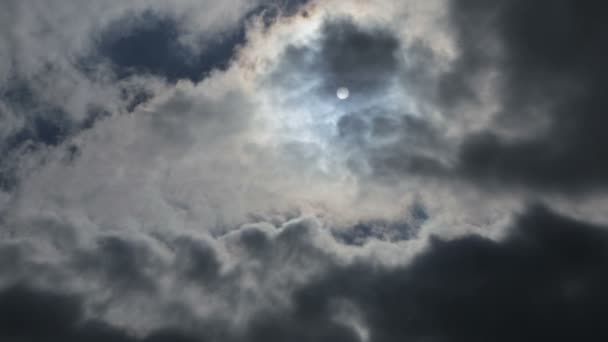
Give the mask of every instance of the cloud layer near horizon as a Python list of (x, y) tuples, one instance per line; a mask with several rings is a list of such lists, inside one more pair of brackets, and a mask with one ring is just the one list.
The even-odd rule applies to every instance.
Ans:
[[(602, 20), (603, 6), (569, 1), (363, 1), (182, 1), (84, 2), (64, 0), (47, 5), (28, 1), (4, 1), (0, 7), (0, 328), (2, 341), (331, 341), (484, 341), (600, 339), (606, 334), (601, 316), (605, 304), (607, 229), (605, 102), (602, 92), (608, 32)], [(336, 97), (338, 87), (349, 87), (350, 97), (343, 102)]]

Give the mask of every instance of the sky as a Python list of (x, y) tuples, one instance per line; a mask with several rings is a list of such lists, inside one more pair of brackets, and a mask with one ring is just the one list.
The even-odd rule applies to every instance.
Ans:
[(0, 340), (8, 342), (359, 342), (562, 341), (607, 339), (608, 272), (608, 98), (605, 93), (608, 76), (608, 6), (599, 1), (551, 0), (131, 0), (4, 0), (0, 2)]

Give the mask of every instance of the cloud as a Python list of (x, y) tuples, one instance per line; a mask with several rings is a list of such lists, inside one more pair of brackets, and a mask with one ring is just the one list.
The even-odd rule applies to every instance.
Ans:
[(299, 42), (288, 42), (279, 56), (280, 62), (270, 74), (270, 82), (283, 89), (308, 89), (308, 96), (328, 100), (335, 98), (336, 89), (347, 86), (353, 96), (349, 101), (361, 101), (365, 98), (372, 99), (379, 97), (391, 87), (395, 75), (400, 67), (399, 53), (400, 49), (400, 41), (390, 26), (362, 21), (358, 22), (347, 14), (321, 17), (318, 29), (312, 38)]
[(179, 38), (184, 35), (183, 29), (179, 25), (178, 18), (165, 17), (150, 11), (145, 13), (128, 15), (109, 24), (107, 29), (101, 33), (97, 45), (96, 54), (84, 60), (85, 67), (94, 69), (94, 65), (89, 65), (95, 60), (108, 60), (117, 76), (121, 78), (133, 75), (148, 73), (162, 77), (172, 82), (182, 79), (188, 79), (194, 82), (199, 82), (215, 69), (226, 69), (230, 62), (239, 44), (243, 44), (245, 39), (245, 30), (244, 26), (218, 36), (212, 39), (202, 35), (199, 39), (204, 42), (200, 48), (185, 45)]
[[(62, 0), (43, 8), (30, 0), (0, 4), (0, 56), (0, 116), (0, 339), (11, 341), (75, 340), (158, 341), (416, 341), (525, 340), (604, 336), (598, 320), (604, 299), (607, 229), (602, 155), (601, 110), (603, 35), (595, 6), (562, 1), (547, 3), (460, 1), (222, 1), (102, 1), (94, 5)], [(348, 86), (352, 95), (343, 102), (336, 98), (336, 89)]]
[(297, 310), (306, 318), (331, 317), (331, 303), (337, 299), (352, 303), (361, 313), (371, 341), (395, 341), (407, 339), (421, 339), (457, 341), (510, 340), (534, 340), (538, 338), (564, 340), (584, 336), (596, 338), (607, 334), (596, 315), (606, 300), (602, 286), (607, 280), (602, 271), (608, 260), (605, 251), (607, 241), (606, 227), (594, 226), (557, 215), (543, 208), (531, 208), (520, 217), (506, 239), (496, 242), (473, 235), (450, 241), (435, 240), (426, 251), (415, 258), (409, 266), (392, 269), (379, 268), (362, 263), (342, 267), (329, 271), (327, 275), (297, 291), (295, 296)]
[(399, 48), (399, 41), (390, 31), (380, 28), (361, 28), (348, 19), (336, 19), (325, 22), (321, 30), (320, 50), (318, 60), (324, 64), (320, 70), (330, 92), (341, 86), (347, 86), (352, 92), (372, 93), (387, 86), (391, 75), (397, 70), (398, 66), (397, 52)]
[[(280, 62), (271, 68), (265, 81), (279, 109), (287, 117), (279, 125), (278, 132), (291, 142), (296, 141), (320, 147), (327, 155), (319, 158), (330, 160), (335, 173), (352, 173), (360, 178), (360, 186), (387, 181), (401, 183), (406, 175), (437, 177), (443, 174), (451, 149), (449, 139), (443, 138), (447, 119), (435, 116), (436, 106), (429, 104), (431, 84), (437, 80), (430, 69), (434, 67), (431, 62), (443, 59), (418, 37), (404, 38), (401, 34), (402, 27), (391, 22), (330, 13), (320, 18), (311, 34), (284, 44), (278, 55)], [(335, 95), (337, 88), (347, 86), (352, 93), (347, 101), (339, 101)], [(310, 103), (309, 108), (302, 109), (300, 104), (303, 97)], [(297, 116), (297, 120), (290, 120), (290, 116)]]
[[(598, 43), (606, 40), (606, 30), (599, 14), (606, 9), (600, 4), (580, 4), (570, 1), (526, 3), (522, 1), (487, 3), (475, 1), (455, 1), (452, 5), (452, 21), (461, 51), (460, 61), (444, 83), (457, 82), (465, 88), (475, 76), (493, 69), (497, 71), (500, 77), (498, 95), (501, 108), (490, 128), (477, 134), (473, 134), (465, 140), (460, 155), (460, 167), (467, 176), (500, 184), (518, 184), (556, 192), (591, 191), (605, 185), (606, 166), (604, 153), (607, 142), (602, 130), (606, 123), (603, 113), (606, 103), (600, 93), (606, 77), (606, 70), (600, 58), (606, 54), (605, 44)], [(446, 88), (445, 97), (459, 98), (456, 88)]]
[[(100, 118), (130, 111), (156, 94), (162, 81), (148, 77), (149, 73), (162, 75), (173, 82), (182, 77), (199, 81), (215, 68), (226, 68), (237, 45), (244, 40), (244, 24), (242, 20), (254, 4), (247, 4), (237, 1), (204, 11), (210, 16), (206, 19), (199, 10), (207, 5), (199, 2), (183, 1), (170, 6), (159, 2), (132, 2), (128, 4), (109, 0), (98, 3), (93, 6), (67, 0), (42, 8), (33, 1), (8, 1), (0, 5), (5, 17), (0, 35), (0, 44), (3, 55), (0, 64), (0, 113), (3, 123), (0, 133), (0, 150), (5, 157), (0, 162), (0, 182), (6, 191), (15, 188), (22, 172), (20, 165), (27, 163), (28, 155), (45, 148), (58, 146), (91, 127)], [(213, 16), (223, 16), (223, 23), (212, 20)], [(111, 76), (119, 73), (122, 79), (118, 80)]]
[(48, 339), (66, 341), (102, 341), (133, 342), (137, 341), (156, 342), (172, 341), (187, 342), (202, 341), (198, 338), (188, 336), (181, 332), (168, 329), (152, 333), (145, 337), (139, 338), (120, 328), (108, 325), (104, 322), (85, 319), (80, 297), (73, 295), (68, 295), (47, 291), (34, 289), (23, 285), (17, 285), (4, 289), (0, 294), (0, 302), (2, 306), (0, 313), (0, 336), (8, 341), (44, 341)]
[[(606, 300), (602, 285), (608, 281), (602, 271), (608, 262), (606, 227), (589, 224), (557, 214), (545, 208), (532, 206), (518, 218), (504, 239), (496, 242), (474, 234), (451, 240), (433, 239), (429, 247), (406, 264), (388, 266), (359, 258), (344, 263), (323, 253), (323, 242), (313, 237), (318, 229), (309, 221), (295, 221), (283, 227), (277, 234), (253, 226), (235, 234), (228, 244), (253, 252), (239, 262), (242, 268), (254, 260), (264, 260), (258, 280), (269, 282), (272, 274), (281, 274), (292, 267), (295, 282), (283, 289), (281, 281), (266, 283), (285, 295), (288, 302), (264, 308), (255, 305), (243, 324), (237, 327), (228, 321), (216, 320), (219, 314), (194, 319), (193, 327), (176, 320), (161, 321), (138, 334), (127, 328), (134, 317), (120, 322), (123, 327), (84, 315), (90, 299), (86, 294), (36, 289), (23, 285), (4, 287), (0, 294), (1, 336), (36, 341), (51, 336), (68, 340), (85, 336), (98, 339), (110, 336), (126, 341), (150, 340), (173, 333), (183, 337), (205, 340), (253, 341), (290, 337), (303, 341), (345, 340), (399, 341), (405, 339), (427, 339), (456, 341), (497, 339), (502, 340), (533, 340), (540, 337), (560, 340), (578, 337), (599, 337), (606, 334), (598, 316)], [(323, 267), (307, 277), (301, 277), (302, 272), (310, 271), (311, 261), (317, 259)], [(217, 279), (230, 287), (238, 284), (228, 272)], [(210, 254), (191, 254), (194, 259), (205, 263)], [(123, 245), (131, 253), (142, 254), (132, 245)], [(197, 302), (184, 302), (193, 311)], [(185, 282), (180, 288), (188, 292), (189, 282)], [(171, 297), (185, 295), (172, 292)], [(238, 294), (232, 290), (225, 296)], [(236, 315), (234, 306), (230, 315)]]
[[(42, 336), (80, 338), (81, 334), (90, 334), (92, 339), (104, 331), (88, 331), (90, 327), (108, 326), (107, 332), (114, 331), (124, 336), (147, 336), (161, 330), (172, 328), (186, 335), (204, 336), (216, 334), (200, 327), (209, 325), (221, 336), (231, 336), (237, 332), (259, 312), (288, 306), (287, 297), (292, 288), (306, 281), (311, 275), (319, 272), (331, 263), (331, 235), (319, 226), (319, 222), (313, 219), (297, 219), (278, 227), (267, 224), (253, 224), (216, 239), (201, 233), (172, 232), (149, 234), (120, 232), (97, 236), (90, 242), (80, 242), (66, 236), (62, 238), (57, 232), (49, 232), (55, 241), (45, 241), (41, 234), (52, 228), (49, 224), (38, 227), (41, 231), (28, 236), (22, 231), (4, 239), (0, 247), (4, 267), (0, 273), (2, 307), (0, 335), (9, 338), (24, 336), (25, 340), (37, 341)], [(40, 317), (55, 316), (56, 323), (49, 324), (46, 329), (34, 329)], [(40, 307), (45, 300), (54, 303)], [(70, 315), (60, 315), (65, 309)], [(35, 316), (30, 310), (39, 310)]]

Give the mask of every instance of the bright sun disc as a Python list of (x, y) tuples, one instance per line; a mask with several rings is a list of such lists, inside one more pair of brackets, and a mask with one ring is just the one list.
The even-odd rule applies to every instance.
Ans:
[(337, 91), (337, 96), (340, 100), (344, 100), (348, 98), (349, 96), (349, 89), (345, 87), (340, 87)]

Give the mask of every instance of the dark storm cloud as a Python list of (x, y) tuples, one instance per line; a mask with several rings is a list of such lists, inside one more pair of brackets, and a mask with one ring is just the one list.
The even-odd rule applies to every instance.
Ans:
[(201, 340), (180, 332), (169, 329), (160, 330), (142, 338), (138, 338), (123, 329), (98, 321), (85, 319), (82, 300), (79, 296), (34, 289), (23, 285), (16, 285), (0, 291), (0, 337), (3, 341), (12, 342), (33, 342), (52, 341), (75, 342), (79, 341), (122, 342), (194, 342)]
[[(0, 290), (0, 337), (6, 342), (31, 342), (54, 341), (70, 342), (83, 341), (116, 342), (167, 342), (244, 341), (255, 342), (288, 340), (295, 341), (320, 341), (335, 342), (358, 341), (352, 330), (338, 323), (319, 319), (308, 319), (304, 320), (289, 316), (268, 314), (262, 314), (252, 322), (245, 333), (239, 334), (227, 330), (228, 326), (222, 326), (226, 330), (213, 334), (208, 331), (200, 331), (193, 334), (170, 328), (160, 329), (144, 337), (137, 337), (127, 330), (98, 321), (85, 319), (81, 298), (75, 295), (69, 295), (34, 289), (20, 285)], [(212, 339), (213, 335), (222, 339)]]
[[(144, 111), (96, 126), (96, 121), (110, 114), (102, 106), (90, 108), (91, 114), (76, 122), (63, 107), (46, 103), (26, 86), (2, 93), (2, 105), (28, 115), (23, 126), (1, 142), (0, 184), (15, 184), (20, 154), (29, 150), (66, 148), (66, 162), (84, 153), (83, 163), (39, 170), (23, 190), (0, 200), (0, 340), (10, 342), (195, 342), (516, 341), (607, 340), (606, 316), (608, 301), (608, 228), (569, 218), (542, 207), (531, 207), (514, 221), (503, 240), (496, 241), (476, 235), (459, 236), (459, 226), (444, 227), (445, 222), (466, 220), (467, 195), (453, 208), (430, 183), (413, 181), (404, 194), (403, 175), (465, 176), (474, 181), (490, 180), (556, 189), (572, 189), (606, 184), (608, 138), (602, 134), (604, 96), (599, 91), (608, 72), (601, 59), (607, 43), (598, 7), (563, 0), (530, 2), (522, 0), (453, 0), (451, 16), (462, 52), (455, 69), (441, 78), (441, 105), (457, 107), (460, 102), (475, 101), (475, 77), (493, 66), (502, 70), (501, 101), (505, 108), (493, 126), (513, 131), (530, 121), (549, 119), (549, 132), (518, 140), (507, 140), (491, 130), (465, 138), (455, 171), (443, 164), (452, 147), (437, 121), (388, 100), (418, 101), (418, 93), (430, 94), (434, 79), (432, 50), (417, 43), (406, 47), (390, 27), (371, 26), (348, 19), (327, 19), (311, 46), (290, 45), (271, 78), (279, 82), (277, 94), (247, 82), (245, 94), (225, 88), (224, 79), (197, 84), (181, 83)], [(105, 29), (95, 43), (97, 55), (83, 61), (90, 77), (97, 66), (110, 64), (118, 77), (111, 100), (123, 102), (130, 112), (156, 94), (128, 82), (148, 73), (175, 83), (180, 80), (200, 81), (215, 69), (225, 69), (245, 37), (246, 22), (258, 14), (268, 26), (280, 15), (295, 15), (307, 1), (272, 0), (244, 15), (242, 26), (211, 38), (201, 36), (200, 50), (180, 43), (184, 33), (179, 19), (149, 12), (121, 17)], [(389, 197), (366, 206), (350, 200), (350, 185), (315, 192), (316, 175), (284, 178), (283, 169), (291, 171), (317, 164), (317, 150), (295, 143), (256, 145), (267, 137), (256, 115), (256, 96), (275, 104), (304, 89), (296, 104), (312, 110), (329, 95), (335, 103), (336, 134), (326, 138), (328, 156), (346, 158), (357, 176), (356, 196), (366, 197), (368, 180), (390, 184)], [(250, 208), (277, 206), (280, 199), (301, 199), (306, 205), (292, 213), (259, 210), (251, 214), (252, 224), (224, 227), (221, 222), (239, 221)], [(433, 204), (415, 204), (402, 219), (377, 217), (419, 192)], [(421, 246), (429, 231), (451, 229), (457, 237), (447, 241), (435, 236), (412, 260), (411, 245)], [(316, 219), (301, 219), (302, 211), (328, 218), (327, 222), (360, 222), (352, 227), (327, 227)], [(100, 128), (84, 140), (81, 150), (69, 140), (79, 131)], [(339, 103), (334, 94), (337, 87), (348, 86), (354, 97)], [(390, 84), (407, 79), (422, 86), (396, 90)], [(512, 204), (504, 201), (495, 210), (502, 220)], [(257, 187), (280, 197), (276, 202), (257, 195)], [(222, 236), (212, 236), (206, 227), (221, 226)], [(221, 100), (207, 94), (229, 90)], [(267, 160), (265, 151), (287, 157)], [(498, 41), (498, 50), (487, 47)]]
[(202, 48), (189, 47), (180, 42), (180, 37), (185, 33), (179, 23), (178, 19), (148, 11), (140, 14), (130, 14), (114, 22), (102, 33), (97, 43), (98, 56), (92, 56), (83, 61), (83, 67), (92, 69), (100, 58), (109, 60), (119, 78), (137, 74), (150, 74), (163, 77), (172, 82), (182, 79), (186, 79), (197, 82), (203, 79), (214, 69), (225, 70), (228, 66), (238, 45), (245, 43), (245, 21), (232, 31), (210, 37), (200, 36)]
[(606, 135), (608, 98), (604, 95), (608, 70), (605, 60), (608, 55), (608, 23), (605, 18), (607, 8), (604, 3), (595, 1), (584, 2), (571, 0), (544, 1), (492, 1), (462, 0), (451, 2), (451, 20), (458, 37), (457, 42), (463, 54), (455, 70), (443, 79), (443, 98), (451, 103), (475, 95), (469, 87), (474, 77), (488, 67), (498, 67), (501, 73), (500, 100), (504, 108), (495, 124), (513, 131), (540, 122), (547, 122), (549, 128), (540, 134), (509, 140), (489, 131), (469, 138), (463, 146), (461, 154), (461, 168), (465, 174), (476, 179), (484, 179), (501, 183), (517, 183), (529, 186), (558, 191), (605, 188), (608, 183), (608, 135)]
[[(531, 207), (515, 222), (504, 240), (497, 242), (473, 234), (445, 242), (436, 237), (427, 249), (406, 266), (383, 266), (361, 259), (353, 264), (342, 265), (323, 258), (326, 270), (291, 291), (292, 306), (258, 311), (242, 328), (236, 328), (227, 322), (202, 319), (192, 326), (175, 326), (171, 329), (160, 327), (147, 337), (134, 337), (127, 327), (119, 328), (100, 321), (84, 318), (84, 296), (69, 293), (51, 292), (18, 285), (0, 290), (0, 337), (7, 341), (78, 340), (107, 341), (173, 341), (179, 337), (185, 341), (271, 341), (287, 339), (297, 341), (361, 341), (359, 330), (367, 331), (370, 341), (430, 340), (435, 341), (536, 341), (603, 340), (608, 337), (604, 315), (608, 300), (605, 290), (608, 280), (605, 270), (608, 265), (608, 227), (593, 225), (559, 215), (542, 207)], [(238, 236), (255, 254), (264, 249), (272, 251), (263, 258), (275, 258), (276, 265), (268, 260), (265, 266), (275, 271), (278, 264), (299, 255), (303, 266), (311, 261), (310, 254), (316, 251), (307, 241), (312, 228), (303, 222), (291, 224), (275, 240), (256, 228), (248, 229)]]
[(608, 240), (607, 227), (594, 226), (557, 215), (543, 208), (532, 208), (518, 220), (507, 239), (501, 242), (495, 242), (473, 235), (450, 241), (435, 240), (427, 251), (416, 258), (409, 267), (392, 269), (375, 267), (364, 263), (333, 269), (325, 277), (313, 282), (296, 292), (295, 299), (298, 315), (303, 320), (331, 316), (331, 303), (340, 300), (352, 303), (360, 312), (369, 331), (371, 341), (427, 340), (432, 341), (566, 341), (583, 339), (602, 340), (608, 336), (603, 316), (608, 300), (605, 290), (608, 280), (605, 270), (608, 265)]
[(249, 329), (241, 341), (261, 342), (272, 341), (283, 341), (287, 340), (297, 342), (356, 342), (360, 340), (355, 331), (350, 327), (322, 316), (317, 317), (300, 315), (297, 311), (288, 313), (268, 314), (263, 314), (251, 322)]

